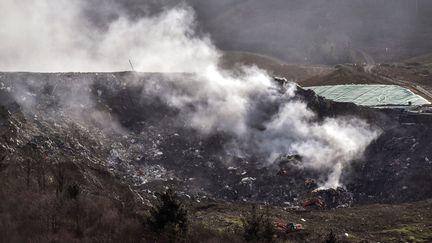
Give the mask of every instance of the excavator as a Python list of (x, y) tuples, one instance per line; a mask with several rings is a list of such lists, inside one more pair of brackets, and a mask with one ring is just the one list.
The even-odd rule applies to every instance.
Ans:
[(313, 207), (317, 207), (321, 209), (324, 209), (326, 206), (325, 202), (322, 199), (318, 198), (311, 198), (303, 201), (303, 206), (304, 208)]
[(304, 228), (302, 224), (288, 223), (279, 222), (275, 222), (276, 229), (279, 231), (286, 233), (297, 232), (303, 230)]

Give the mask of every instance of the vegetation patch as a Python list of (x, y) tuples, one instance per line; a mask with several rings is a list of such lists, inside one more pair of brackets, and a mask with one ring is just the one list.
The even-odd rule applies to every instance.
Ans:
[(409, 242), (430, 242), (432, 239), (432, 226), (426, 227), (419, 225), (404, 225), (406, 226), (401, 226), (397, 228), (390, 229), (381, 231), (382, 234), (387, 236), (389, 240), (401, 240)]

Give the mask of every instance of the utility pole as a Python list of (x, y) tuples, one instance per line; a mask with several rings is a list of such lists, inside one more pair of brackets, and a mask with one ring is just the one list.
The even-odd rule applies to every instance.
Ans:
[(129, 60), (130, 65), (132, 69), (132, 71), (136, 72), (135, 71), (135, 70), (132, 63), (130, 59)]

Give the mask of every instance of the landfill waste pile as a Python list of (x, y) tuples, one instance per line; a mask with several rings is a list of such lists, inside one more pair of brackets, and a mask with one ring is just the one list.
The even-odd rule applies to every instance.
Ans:
[[(432, 179), (432, 164), (428, 158), (432, 158), (426, 142), (431, 131), (424, 122), (406, 124), (399, 121), (400, 117), (412, 115), (403, 110), (393, 109), (372, 110), (349, 103), (338, 103), (316, 96), (313, 91), (297, 88), (295, 99), (303, 100), (309, 108), (318, 114), (318, 118), (355, 115), (382, 129), (382, 135), (367, 148), (365, 155), (342, 173), (342, 187), (324, 189), (304, 182), (309, 179), (320, 181), (322, 174), (318, 171), (302, 167), (302, 158), (298, 155), (287, 155), (276, 158), (274, 163), (266, 166), (260, 154), (251, 149), (242, 154), (235, 154), (227, 148), (235, 138), (223, 132), (205, 136), (190, 128), (179, 124), (178, 111), (157, 98), (142, 95), (149, 80), (156, 78), (168, 78), (159, 74), (117, 73), (82, 74), (73, 73), (46, 74), (4, 73), (0, 75), (1, 87), (1, 115), (2, 137), (0, 151), (2, 174), (6, 173), (18, 163), (25, 164), (28, 160), (46, 167), (57, 165), (74, 167), (76, 175), (89, 191), (95, 191), (104, 186), (101, 177), (110, 176), (128, 186), (144, 204), (149, 204), (154, 197), (153, 193), (174, 186), (185, 199), (198, 202), (209, 199), (246, 202), (265, 203), (290, 207), (302, 206), (303, 199), (320, 198), (327, 208), (348, 207), (356, 203), (381, 202), (405, 202), (426, 199), (432, 195), (432, 189), (421, 186), (418, 182), (430, 183)], [(72, 91), (74, 97), (60, 97), (64, 90)], [(275, 107), (265, 107), (268, 117), (274, 112)], [(418, 116), (430, 116), (427, 114), (412, 114)]]

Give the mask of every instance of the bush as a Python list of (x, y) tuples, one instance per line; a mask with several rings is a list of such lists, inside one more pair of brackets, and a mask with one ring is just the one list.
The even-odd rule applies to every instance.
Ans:
[(327, 237), (325, 241), (323, 242), (326, 243), (336, 243), (338, 242), (336, 237), (334, 233), (332, 232), (334, 231), (330, 231), (330, 232)]
[(75, 199), (75, 201), (78, 197), (81, 191), (80, 187), (79, 185), (75, 183), (76, 184), (69, 185), (67, 188), (67, 197), (70, 199)]
[(263, 230), (261, 234), (262, 238), (264, 242), (273, 242), (274, 240), (274, 235), (276, 234), (276, 230), (273, 222), (270, 216), (269, 209), (268, 207), (265, 214), (263, 217)]
[(257, 209), (255, 205), (253, 205), (249, 214), (245, 216), (242, 220), (243, 226), (243, 236), (246, 241), (251, 242), (273, 242), (274, 240), (275, 229), (272, 221), (269, 214), (269, 209), (267, 209), (265, 214), (261, 214), (257, 212)]
[(170, 188), (164, 193), (158, 195), (158, 201), (157, 205), (153, 207), (150, 211), (150, 217), (148, 223), (152, 231), (156, 233), (160, 236), (162, 235), (168, 238), (167, 241), (177, 241), (181, 238), (184, 238), (186, 234), (188, 229), (188, 225), (187, 212), (177, 198), (176, 194)]

